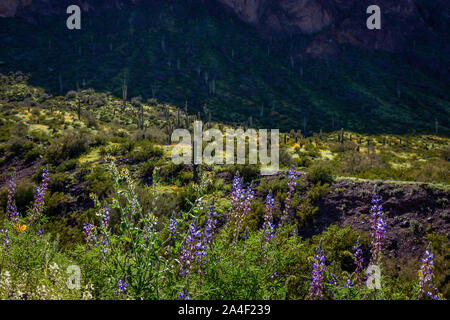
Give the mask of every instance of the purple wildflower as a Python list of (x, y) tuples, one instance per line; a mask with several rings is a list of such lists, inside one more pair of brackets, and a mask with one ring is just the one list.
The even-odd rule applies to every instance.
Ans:
[(187, 289), (185, 288), (183, 288), (183, 291), (178, 294), (177, 297), (180, 300), (189, 300), (189, 294)]
[(108, 208), (102, 208), (104, 209), (100, 210), (100, 214), (99, 215), (101, 219), (102, 227), (106, 229), (107, 228), (109, 227), (110, 217), (110, 209)]
[(296, 184), (297, 186), (297, 174), (295, 170), (295, 168), (290, 168), (288, 172), (288, 176), (287, 178), (288, 182), (289, 194), (291, 194), (292, 195), (295, 190)]
[(264, 239), (270, 242), (273, 239), (274, 235), (274, 225), (272, 222), (274, 206), (275, 206), (275, 201), (271, 193), (269, 193), (266, 198), (266, 202), (265, 209), (266, 213), (264, 217), (263, 231), (264, 233)]
[(373, 197), (371, 201), (372, 205), (370, 211), (372, 218), (372, 246), (373, 244), (372, 253), (372, 257), (373, 261), (377, 261), (379, 257), (381, 251), (382, 241), (385, 237), (386, 231), (386, 224), (383, 218), (383, 209), (381, 203), (381, 199), (375, 190)]
[(90, 223), (86, 223), (88, 224), (84, 224), (83, 229), (83, 234), (84, 232), (86, 242), (90, 245), (91, 245), (95, 244), (96, 240), (95, 234), (94, 232), (95, 226)]
[(353, 284), (350, 276), (349, 276), (344, 284), (344, 288), (345, 287), (350, 289), (353, 288)]
[(14, 197), (16, 188), (15, 178), (12, 174), (11, 177), (9, 181), (8, 189), (7, 210), (7, 214), (9, 218), (15, 222), (18, 222), (19, 214), (16, 209), (14, 201)]
[(213, 235), (216, 227), (217, 222), (216, 217), (217, 217), (217, 213), (215, 210), (215, 199), (213, 198), (210, 205), (209, 210), (208, 216), (206, 217), (205, 228), (204, 232), (205, 234), (206, 241), (208, 245), (211, 244)]
[(186, 238), (185, 243), (181, 247), (181, 253), (180, 258), (181, 264), (180, 266), (181, 276), (184, 277), (188, 276), (193, 264), (195, 259), (200, 263), (200, 267), (204, 260), (206, 253), (206, 246), (203, 241), (201, 232), (193, 222), (189, 228), (189, 233)]
[(316, 249), (316, 255), (313, 256), (314, 262), (312, 266), (312, 280), (310, 284), (310, 295), (311, 299), (323, 299), (322, 287), (322, 283), (324, 279), (324, 272), (326, 271), (325, 262), (325, 258), (323, 252), (320, 245)]
[(32, 212), (32, 220), (33, 222), (35, 218), (39, 216), (39, 215), (42, 211), (42, 207), (44, 203), (44, 199), (45, 193), (47, 189), (49, 181), (49, 176), (48, 169), (44, 168), (42, 172), (42, 181), (41, 185), (36, 188), (36, 193), (34, 197), (35, 200)]
[(42, 238), (42, 236), (44, 232), (44, 231), (42, 228), (38, 230), (37, 236), (40, 238)]
[(359, 238), (359, 236), (356, 244), (353, 248), (354, 254), (353, 253), (354, 262), (356, 266), (355, 272), (356, 276), (356, 281), (359, 286), (361, 283), (362, 278), (364, 282), (364, 276), (361, 277), (361, 274), (363, 267), (364, 260)]
[(5, 256), (8, 256), (7, 250), (10, 246), (11, 243), (10, 238), (8, 232), (9, 231), (4, 228), (0, 230), (0, 235), (2, 236), (3, 242), (3, 248)]
[(120, 279), (117, 284), (118, 286), (118, 291), (116, 292), (115, 293), (116, 296), (120, 296), (123, 300), (125, 297), (125, 295), (128, 287), (128, 283), (124, 280)]
[(235, 176), (233, 182), (231, 202), (232, 206), (234, 210), (234, 216), (232, 217), (234, 220), (236, 231), (236, 235), (235, 239), (237, 239), (242, 224), (245, 218), (250, 212), (251, 203), (254, 197), (254, 191), (249, 187), (246, 191), (242, 185), (242, 180), (239, 176)]
[(175, 239), (175, 234), (177, 230), (178, 226), (178, 224), (176, 220), (172, 218), (169, 221), (169, 223), (168, 228), (170, 236), (171, 239)]
[(281, 222), (283, 225), (286, 221), (288, 217), (288, 213), (293, 194), (294, 194), (295, 188), (297, 184), (297, 175), (295, 169), (296, 168), (290, 168), (288, 172), (287, 180), (288, 182), (288, 193), (285, 202), (285, 206), (281, 220)]
[[(422, 262), (419, 273), (420, 278), (419, 285), (418, 298), (421, 299), (425, 293), (430, 299), (437, 300), (440, 298), (437, 294), (437, 288), (434, 287), (433, 282), (433, 275), (432, 271), (434, 267), (434, 263), (433, 260), (434, 256), (430, 249), (430, 246), (428, 246), (425, 252), (423, 257)], [(432, 292), (436, 292), (433, 294)]]

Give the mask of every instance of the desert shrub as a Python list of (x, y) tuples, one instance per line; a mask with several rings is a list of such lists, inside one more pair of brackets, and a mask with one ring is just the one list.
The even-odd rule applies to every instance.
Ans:
[(55, 193), (48, 192), (45, 196), (45, 202), (46, 206), (44, 212), (46, 216), (54, 217), (55, 216), (62, 216), (66, 213), (70, 197), (62, 192), (53, 192)]
[(272, 192), (274, 198), (278, 203), (282, 203), (286, 199), (288, 190), (287, 181), (285, 177), (281, 177), (279, 178), (271, 179), (269, 178), (261, 181), (261, 182), (255, 189), (256, 192), (264, 197), (271, 192)]
[(15, 156), (19, 156), (33, 149), (34, 145), (34, 143), (23, 137), (12, 136), (8, 142), (8, 151), (12, 153)]
[(56, 172), (66, 172), (74, 170), (76, 168), (78, 164), (78, 160), (76, 159), (71, 159), (64, 161), (56, 168)]
[(324, 184), (323, 185), (320, 181), (316, 183), (317, 184), (311, 186), (306, 192), (307, 196), (313, 203), (317, 202), (330, 192), (330, 185), (326, 183)]
[(75, 130), (66, 132), (64, 136), (60, 138), (55, 140), (47, 149), (45, 157), (45, 162), (56, 165), (65, 160), (75, 158), (88, 151), (89, 146), (94, 143), (94, 137), (86, 130)]
[(29, 132), (30, 137), (35, 141), (39, 141), (43, 143), (44, 142), (48, 142), (50, 139), (51, 138), (49, 134), (43, 130), (33, 130)]
[(411, 170), (411, 176), (410, 180), (428, 182), (439, 182), (450, 183), (450, 176), (447, 174), (450, 170), (450, 162), (439, 159), (433, 161), (429, 161), (425, 163), (416, 162)]
[(316, 214), (318, 211), (318, 207), (313, 205), (310, 198), (308, 197), (304, 197), (306, 198), (301, 199), (296, 209), (296, 216), (299, 220), (301, 225), (311, 222), (313, 218)]
[(25, 154), (25, 161), (28, 163), (32, 162), (36, 160), (40, 157), (41, 153), (41, 151), (36, 147), (33, 148)]
[(253, 180), (254, 180), (260, 175), (259, 167), (255, 165), (244, 164), (246, 165), (237, 165), (227, 166), (225, 167), (225, 171), (230, 173), (230, 175), (234, 176), (238, 175), (243, 178), (245, 183), (249, 183)]
[(297, 162), (293, 159), (291, 154), (286, 147), (282, 147), (279, 151), (279, 161), (282, 166), (287, 167), (291, 167), (295, 165), (296, 163)]
[(151, 181), (151, 178), (156, 165), (156, 162), (152, 160), (147, 160), (139, 165), (139, 171), (140, 175), (146, 178), (146, 181)]
[(110, 175), (107, 171), (103, 166), (95, 166), (85, 177), (86, 182), (87, 186), (87, 190), (92, 193), (95, 193), (101, 199), (105, 198), (112, 190), (111, 179)]
[(311, 182), (315, 183), (319, 182), (326, 183), (330, 183), (334, 181), (334, 171), (332, 166), (329, 162), (323, 161), (317, 161), (307, 169), (307, 177)]
[(297, 167), (309, 167), (313, 162), (310, 158), (303, 153), (299, 152), (301, 153), (298, 153), (298, 158), (296, 159), (294, 159)]
[[(25, 213), (27, 209), (32, 203), (34, 199), (35, 185), (29, 182), (17, 182), (17, 185), (15, 197), (15, 201), (18, 211), (22, 213)], [(8, 191), (5, 187), (0, 194), (0, 205), (3, 209), (6, 213), (6, 208)]]
[(120, 144), (120, 149), (121, 147), (122, 152), (127, 153), (131, 153), (134, 149), (136, 145), (135, 141), (134, 141), (127, 139), (125, 141)]
[[(152, 141), (159, 144), (164, 144), (168, 142), (169, 137), (164, 131), (157, 127), (151, 126), (144, 131), (144, 136), (151, 141)], [(140, 132), (137, 136), (137, 137), (141, 137), (142, 135)]]
[(446, 161), (450, 161), (450, 146), (446, 145), (448, 146), (446, 146), (441, 150), (440, 155), (441, 159), (445, 160)]
[(148, 140), (142, 140), (137, 144), (137, 148), (134, 151), (130, 153), (130, 157), (133, 161), (140, 162), (146, 161), (152, 159), (158, 158), (163, 156), (164, 153), (162, 148), (155, 146)]
[(344, 141), (343, 143), (339, 142), (333, 143), (330, 144), (330, 151), (334, 153), (341, 153), (343, 152), (356, 150), (356, 143), (355, 143), (352, 141)]
[(449, 240), (445, 235), (434, 232), (434, 233), (427, 235), (427, 237), (431, 244), (431, 249), (434, 255), (434, 264), (435, 266), (433, 272), (436, 286), (445, 299), (450, 299), (450, 284), (448, 280), (450, 276), (450, 244)]
[(66, 184), (67, 186), (69, 178), (68, 175), (64, 172), (57, 172), (59, 173), (55, 173), (50, 176), (49, 189), (54, 192), (59, 191), (64, 191), (66, 188)]
[(66, 95), (66, 99), (72, 100), (76, 98), (77, 96), (77, 92), (73, 90), (71, 90), (67, 92)]
[(344, 175), (354, 175), (369, 174), (369, 172), (375, 172), (384, 171), (389, 168), (385, 161), (378, 155), (374, 153), (369, 155), (355, 151), (348, 151), (340, 155), (340, 159), (339, 166), (340, 172)]
[(160, 167), (160, 176), (168, 180), (171, 178), (176, 178), (180, 172), (184, 169), (184, 165), (182, 164), (175, 164), (171, 162), (169, 162), (169, 163), (165, 165)]
[(180, 179), (180, 183), (185, 184), (186, 184), (192, 181), (194, 177), (194, 175), (193, 171), (189, 171), (183, 170), (179, 172), (178, 177)]

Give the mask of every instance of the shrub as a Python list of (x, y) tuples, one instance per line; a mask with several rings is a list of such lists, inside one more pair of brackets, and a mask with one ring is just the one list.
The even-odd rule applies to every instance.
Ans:
[(41, 154), (40, 150), (38, 148), (34, 147), (34, 148), (27, 152), (25, 156), (25, 161), (28, 163), (32, 162), (39, 158)]
[(334, 181), (334, 171), (330, 163), (325, 161), (316, 161), (313, 165), (308, 168), (307, 173), (307, 178), (313, 183), (321, 182), (324, 183), (330, 183)]
[(79, 156), (88, 151), (89, 146), (93, 144), (94, 140), (92, 134), (85, 130), (72, 130), (67, 132), (66, 132), (64, 136), (60, 138), (55, 140), (47, 149), (45, 157), (45, 161), (50, 164), (58, 164), (65, 160), (74, 158)]
[(86, 175), (85, 180), (86, 178), (87, 189), (89, 192), (94, 193), (101, 199), (105, 198), (112, 190), (113, 186), (111, 184), (111, 179), (110, 175), (107, 171), (103, 166), (94, 166), (90, 173)]
[(132, 152), (130, 153), (130, 157), (133, 161), (140, 162), (146, 161), (148, 160), (162, 157), (164, 153), (162, 148), (155, 146), (148, 140), (143, 140), (138, 143), (138, 147)]

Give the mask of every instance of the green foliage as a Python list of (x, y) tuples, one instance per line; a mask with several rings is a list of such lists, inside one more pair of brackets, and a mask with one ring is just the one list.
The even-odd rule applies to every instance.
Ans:
[(334, 175), (333, 168), (331, 164), (324, 161), (317, 161), (307, 169), (307, 178), (313, 183), (321, 182), (324, 183), (330, 183), (334, 181)]

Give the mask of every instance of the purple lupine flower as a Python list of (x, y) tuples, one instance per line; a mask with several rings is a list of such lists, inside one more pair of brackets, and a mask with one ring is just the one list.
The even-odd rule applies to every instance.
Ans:
[(168, 231), (169, 229), (169, 234), (171, 239), (176, 239), (175, 234), (177, 230), (178, 226), (178, 224), (176, 220), (172, 218), (169, 220)]
[(288, 182), (288, 193), (285, 202), (285, 207), (283, 211), (283, 214), (281, 218), (281, 224), (285, 223), (288, 217), (288, 213), (293, 194), (294, 194), (295, 188), (297, 184), (297, 174), (295, 170), (295, 168), (290, 168), (288, 172), (287, 180)]
[(94, 230), (95, 230), (95, 226), (90, 223), (86, 223), (88, 224), (84, 224), (83, 228), (83, 232), (85, 236), (85, 239), (88, 245), (92, 245), (96, 243), (96, 238)]
[(354, 262), (356, 266), (355, 272), (356, 276), (356, 282), (359, 286), (361, 283), (361, 278), (364, 282), (365, 275), (361, 276), (362, 268), (363, 270), (363, 265), (364, 261), (363, 254), (360, 243), (360, 239), (359, 236), (356, 244), (353, 248), (354, 254), (353, 253)]
[(375, 190), (373, 197), (371, 201), (372, 205), (370, 211), (372, 219), (372, 258), (375, 263), (378, 259), (381, 251), (382, 241), (385, 237), (386, 231), (386, 225), (387, 225), (383, 219), (383, 209), (381, 203), (381, 199)]
[(183, 291), (178, 294), (177, 297), (180, 300), (189, 300), (189, 294), (187, 289), (185, 288), (183, 288)]
[(8, 254), (7, 250), (10, 246), (11, 243), (7, 228), (6, 230), (5, 228), (4, 228), (0, 230), (0, 235), (2, 236), (3, 244), (3, 248), (5, 256), (8, 256)]
[(194, 223), (192, 223), (189, 228), (189, 233), (186, 238), (185, 243), (181, 246), (180, 265), (181, 276), (184, 277), (188, 276), (193, 264), (195, 259), (200, 263), (200, 267), (203, 262), (206, 255), (206, 246), (203, 242), (202, 235), (201, 231), (198, 229)]
[(249, 187), (246, 191), (242, 186), (242, 180), (239, 176), (235, 176), (233, 182), (231, 202), (233, 209), (233, 215), (232, 217), (234, 220), (236, 232), (236, 236), (235, 239), (237, 239), (242, 224), (246, 216), (249, 214), (252, 201), (254, 198), (254, 191)]
[(194, 244), (194, 246), (190, 248), (192, 249), (193, 247), (193, 252), (196, 259), (200, 264), (200, 266), (205, 262), (206, 252), (206, 245), (202, 236), (202, 233), (200, 229), (196, 227), (197, 226), (193, 223), (192, 223), (189, 229), (191, 233), (191, 235), (193, 242), (190, 243)]
[(213, 198), (210, 205), (208, 215), (206, 218), (205, 227), (204, 233), (205, 233), (206, 242), (209, 246), (211, 244), (214, 232), (216, 227), (217, 221), (216, 219), (217, 215), (215, 204), (215, 199)]
[(42, 238), (42, 236), (44, 232), (44, 231), (42, 228), (38, 230), (37, 236), (40, 238)]
[(42, 172), (42, 180), (41, 185), (36, 188), (36, 192), (34, 198), (35, 200), (32, 212), (32, 216), (31, 221), (33, 222), (35, 218), (39, 216), (39, 215), (42, 211), (42, 207), (44, 203), (44, 199), (45, 193), (47, 189), (49, 181), (49, 176), (48, 169), (44, 168)]
[(329, 291), (328, 289), (329, 294), (333, 299), (336, 298), (336, 295), (334, 291), (333, 292), (333, 288), (336, 289), (338, 285), (337, 281), (333, 273), (330, 273), (330, 280), (328, 281), (329, 287)]
[(128, 287), (128, 283), (125, 280), (121, 279), (120, 279), (117, 284), (118, 288), (118, 292), (117, 290), (115, 293), (116, 296), (120, 296), (123, 300), (125, 297), (125, 295)]
[(273, 239), (274, 235), (274, 225), (272, 222), (274, 206), (275, 206), (275, 199), (273, 198), (271, 193), (269, 193), (266, 198), (266, 202), (265, 209), (266, 213), (264, 217), (263, 231), (264, 235), (264, 239), (270, 242)]
[(433, 275), (432, 271), (434, 267), (434, 263), (433, 260), (434, 256), (430, 248), (429, 244), (423, 256), (422, 262), (419, 273), (420, 277), (419, 285), (418, 298), (421, 299), (424, 294), (430, 298), (438, 301), (439, 297), (437, 293), (437, 288), (434, 287), (433, 282)]
[(292, 195), (295, 190), (295, 188), (297, 184), (297, 174), (295, 170), (295, 168), (290, 168), (288, 172), (288, 178), (287, 176), (289, 192)]
[(344, 288), (345, 287), (350, 289), (353, 288), (353, 284), (350, 276), (349, 276), (344, 284)]
[(108, 208), (103, 208), (101, 211), (101, 213), (102, 227), (107, 228), (109, 227), (110, 217), (110, 209)]
[(18, 222), (19, 214), (16, 209), (14, 201), (14, 197), (16, 188), (15, 178), (12, 174), (9, 181), (8, 189), (7, 210), (7, 214), (10, 219), (15, 222)]
[(325, 258), (320, 244), (316, 249), (316, 255), (313, 256), (314, 262), (312, 266), (312, 280), (310, 284), (310, 295), (311, 299), (323, 299), (322, 287), (322, 283), (324, 279), (324, 272), (326, 271), (325, 262)]

